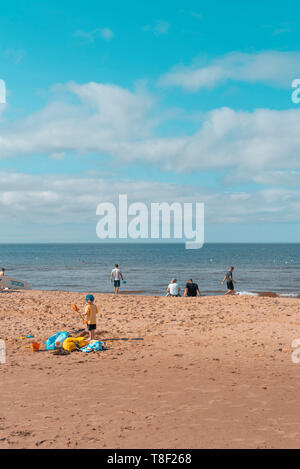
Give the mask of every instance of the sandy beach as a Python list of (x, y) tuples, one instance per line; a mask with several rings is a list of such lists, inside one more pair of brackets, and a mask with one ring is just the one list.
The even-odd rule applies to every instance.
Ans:
[(36, 340), (41, 342), (59, 330), (73, 331), (83, 327), (79, 317), (71, 310), (71, 302), (84, 309), (84, 295), (80, 293), (37, 291), (0, 293), (0, 337), (6, 340), (7, 363), (0, 365), (0, 448), (298, 448), (300, 444), (299, 392), (300, 365), (293, 364), (291, 358), (291, 342), (300, 336), (299, 299), (258, 297), (222, 297), (176, 298), (124, 295), (114, 298), (110, 295), (96, 294), (96, 303), (100, 310), (97, 338), (141, 338), (144, 340), (106, 341), (106, 351), (90, 354), (77, 352), (64, 356), (56, 356), (49, 352), (33, 352), (27, 347), (32, 339), (20, 340), (21, 335), (34, 334)]

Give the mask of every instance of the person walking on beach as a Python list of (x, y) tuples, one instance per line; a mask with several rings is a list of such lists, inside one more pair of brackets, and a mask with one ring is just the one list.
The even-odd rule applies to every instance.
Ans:
[(86, 302), (87, 304), (85, 308), (85, 313), (87, 321), (87, 328), (89, 332), (89, 340), (94, 340), (95, 336), (96, 326), (96, 316), (98, 313), (98, 309), (96, 305), (94, 303), (95, 299), (93, 295), (92, 296), (91, 294), (86, 296)]
[(115, 295), (118, 295), (119, 290), (120, 286), (120, 282), (121, 280), (124, 281), (124, 278), (119, 268), (118, 264), (115, 264), (115, 266), (111, 273), (110, 280), (112, 284), (113, 279), (114, 281), (114, 285)]
[(184, 295), (186, 297), (192, 297), (201, 296), (201, 294), (198, 285), (195, 283), (194, 283), (192, 279), (189, 279), (186, 285)]
[(223, 280), (221, 283), (223, 285), (226, 279), (227, 283), (227, 287), (228, 291), (227, 290), (226, 295), (234, 294), (234, 285), (235, 281), (233, 279), (233, 274), (234, 268), (235, 267), (231, 266), (228, 271)]
[(167, 288), (167, 296), (178, 297), (180, 296), (180, 289), (178, 285), (177, 280), (174, 278), (173, 278), (170, 283), (168, 287)]
[[(3, 267), (0, 272), (0, 278), (4, 278), (3, 277), (5, 276), (5, 270)], [(0, 288), (1, 291), (4, 290), (4, 285), (2, 283), (2, 279), (1, 279)]]

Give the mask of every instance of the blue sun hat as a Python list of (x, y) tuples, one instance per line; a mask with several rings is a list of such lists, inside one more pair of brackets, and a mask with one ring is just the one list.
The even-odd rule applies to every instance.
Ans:
[(91, 301), (92, 303), (95, 299), (93, 295), (90, 294), (86, 296), (86, 302)]

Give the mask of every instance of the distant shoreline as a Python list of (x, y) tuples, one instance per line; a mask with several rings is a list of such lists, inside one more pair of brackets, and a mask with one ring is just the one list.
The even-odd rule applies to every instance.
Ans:
[[(240, 297), (263, 298), (261, 297), (269, 298), (292, 299), (300, 299), (300, 293), (290, 293), (262, 292), (237, 292), (232, 296), (236, 298)], [(84, 291), (70, 290), (44, 289), (19, 290), (0, 290), (0, 293), (8, 294), (12, 293), (29, 292), (52, 293), (54, 292), (58, 293), (79, 294), (84, 294), (88, 292), (88, 290)], [(138, 297), (161, 298), (167, 298), (165, 294), (151, 293), (144, 290), (134, 290), (130, 291), (120, 291), (118, 296), (127, 297), (133, 297), (140, 296)], [(225, 296), (224, 292), (220, 292), (220, 294), (211, 295), (203, 294), (199, 297), (194, 297), (198, 302), (200, 298), (219, 298)], [(93, 294), (94, 293), (98, 295), (103, 295), (107, 297), (115, 297), (114, 292), (101, 292), (93, 290)], [(187, 298), (190, 300), (192, 297), (186, 297), (182, 296), (174, 298), (169, 297), (168, 299), (171, 301), (183, 299)]]

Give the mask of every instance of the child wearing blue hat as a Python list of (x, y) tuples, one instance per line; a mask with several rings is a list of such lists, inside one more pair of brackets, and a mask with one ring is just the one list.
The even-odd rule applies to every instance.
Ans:
[(96, 305), (94, 303), (95, 299), (93, 295), (90, 294), (86, 296), (86, 302), (87, 304), (85, 308), (85, 314), (87, 321), (87, 328), (89, 332), (89, 340), (94, 340), (95, 336), (96, 326), (96, 316), (98, 313), (98, 309)]

